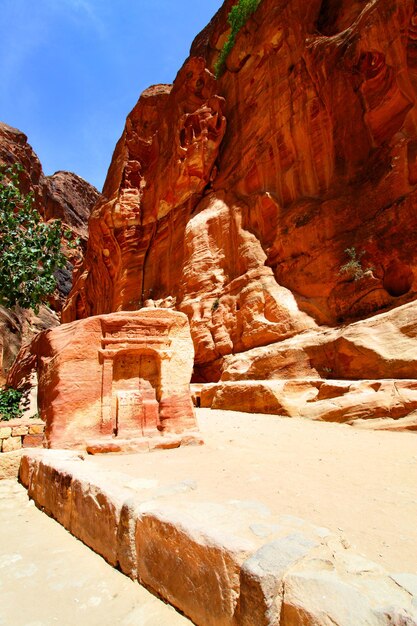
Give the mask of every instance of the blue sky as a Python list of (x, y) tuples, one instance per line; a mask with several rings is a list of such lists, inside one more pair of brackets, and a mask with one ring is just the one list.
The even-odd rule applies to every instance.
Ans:
[(40, 158), (46, 175), (61, 170), (73, 171), (101, 189), (116, 142), (122, 132), (126, 116), (133, 107), (142, 91), (153, 83), (171, 83), (188, 54), (192, 39), (208, 22), (222, 4), (221, 0), (63, 0), (0, 0), (0, 120), (23, 131)]

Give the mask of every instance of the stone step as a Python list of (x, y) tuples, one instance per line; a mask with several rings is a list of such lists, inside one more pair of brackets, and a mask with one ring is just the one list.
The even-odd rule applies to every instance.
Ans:
[(182, 446), (195, 445), (203, 445), (204, 441), (199, 433), (190, 431), (184, 434), (166, 434), (158, 436), (153, 435), (148, 437), (133, 437), (129, 439), (121, 437), (103, 437), (96, 439), (86, 441), (86, 450), (89, 454), (122, 453), (149, 452), (153, 450), (164, 449), (174, 449)]

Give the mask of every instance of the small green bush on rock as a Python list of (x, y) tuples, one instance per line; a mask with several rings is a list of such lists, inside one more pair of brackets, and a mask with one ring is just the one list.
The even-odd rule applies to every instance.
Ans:
[(355, 247), (345, 249), (348, 260), (345, 264), (340, 267), (339, 274), (346, 274), (355, 281), (357, 281), (372, 273), (373, 268), (370, 266), (364, 269), (362, 265), (361, 259), (364, 254), (363, 250), (357, 254)]
[(214, 68), (216, 77), (219, 78), (223, 72), (226, 59), (233, 48), (235, 43), (237, 34), (244, 25), (249, 17), (254, 13), (262, 0), (239, 0), (236, 5), (233, 6), (228, 16), (228, 21), (231, 26), (231, 32), (222, 49)]

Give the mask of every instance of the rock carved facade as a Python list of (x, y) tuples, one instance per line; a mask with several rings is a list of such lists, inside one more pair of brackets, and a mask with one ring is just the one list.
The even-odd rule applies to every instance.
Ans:
[(168, 437), (195, 430), (196, 425), (189, 387), (193, 363), (193, 349), (187, 317), (179, 312), (151, 308), (131, 313), (124, 312), (88, 318), (41, 333), (16, 363), (9, 376), (10, 382), (19, 381), (34, 368), (38, 374), (38, 403), (41, 418), (46, 422), (45, 438), (47, 447), (57, 448), (90, 447), (92, 451), (120, 451), (128, 441), (143, 443), (153, 438)]

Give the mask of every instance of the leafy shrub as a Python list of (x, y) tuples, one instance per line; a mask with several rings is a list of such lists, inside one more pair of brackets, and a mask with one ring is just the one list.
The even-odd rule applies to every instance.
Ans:
[(23, 169), (18, 164), (11, 167), (0, 167), (0, 304), (9, 308), (17, 304), (25, 308), (33, 308), (36, 312), (40, 306), (55, 289), (56, 285), (54, 274), (56, 270), (66, 265), (66, 259), (61, 249), (62, 226), (60, 220), (47, 223), (43, 222), (41, 216), (34, 206), (32, 193), (25, 195), (20, 192), (18, 174)]
[(235, 43), (237, 34), (244, 25), (249, 17), (254, 13), (262, 0), (239, 0), (236, 5), (233, 6), (228, 16), (228, 21), (231, 27), (231, 32), (222, 49), (214, 68), (216, 77), (219, 78), (223, 72), (226, 59), (233, 48)]
[(20, 403), (22, 398), (23, 392), (13, 388), (9, 387), (7, 388), (0, 389), (0, 420), (7, 421), (16, 418), (20, 418), (22, 415), (22, 410), (20, 407)]
[(366, 275), (372, 271), (373, 267), (368, 267), (365, 269), (362, 267), (361, 258), (364, 254), (364, 252), (357, 253), (355, 247), (350, 248), (346, 248), (345, 252), (349, 260), (345, 264), (340, 267), (339, 274), (343, 274), (344, 273), (348, 274), (350, 278), (356, 281), (362, 279)]

